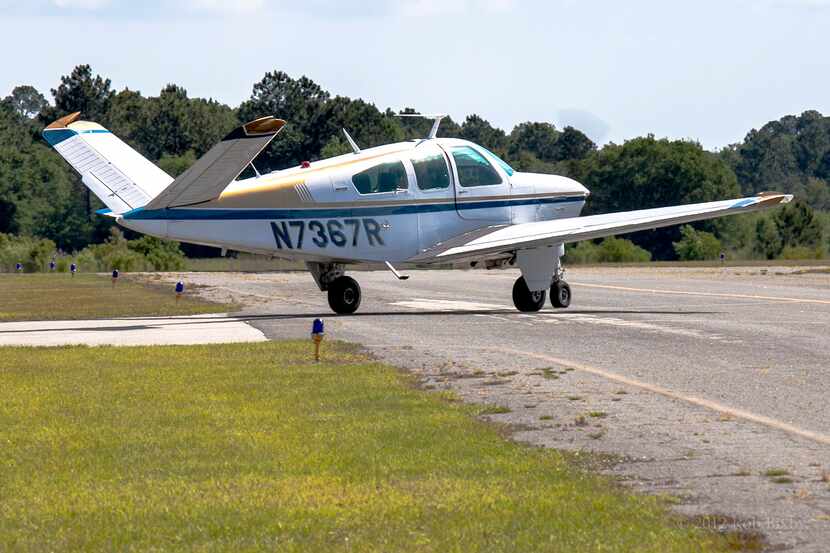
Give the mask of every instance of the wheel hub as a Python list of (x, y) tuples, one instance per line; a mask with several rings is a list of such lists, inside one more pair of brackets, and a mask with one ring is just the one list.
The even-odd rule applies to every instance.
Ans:
[(352, 305), (354, 303), (355, 299), (355, 295), (354, 290), (350, 289), (352, 288), (348, 288), (344, 291), (343, 298), (344, 302), (348, 305)]

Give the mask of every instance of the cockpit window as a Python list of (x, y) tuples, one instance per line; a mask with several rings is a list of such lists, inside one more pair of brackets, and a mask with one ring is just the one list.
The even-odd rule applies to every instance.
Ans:
[(385, 192), (393, 192), (399, 189), (408, 189), (408, 183), (406, 171), (401, 161), (395, 161), (377, 165), (355, 174), (352, 178), (352, 182), (360, 194), (369, 194)]
[(501, 184), (502, 180), (498, 173), (484, 156), (471, 147), (464, 146), (462, 147), (453, 148), (452, 155), (456, 164), (460, 186), (465, 187), (485, 186)]
[(503, 160), (493, 152), (483, 147), (480, 147), (503, 169), (508, 176), (512, 176), (515, 172), (513, 168), (509, 164)]
[(417, 155), (412, 157), (412, 162), (416, 177), (418, 189), (424, 190), (445, 189), (449, 187), (450, 181), (448, 166), (444, 155), (441, 151), (433, 149), (421, 152)]

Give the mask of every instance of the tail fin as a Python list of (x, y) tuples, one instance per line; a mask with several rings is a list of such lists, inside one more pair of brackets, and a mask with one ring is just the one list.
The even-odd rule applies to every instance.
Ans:
[(222, 192), (255, 158), (275, 137), (287, 122), (283, 120), (268, 116), (254, 120), (232, 131), (202, 157), (145, 207), (149, 209), (159, 209), (173, 207), (193, 206), (217, 198)]
[(57, 120), (44, 129), (43, 137), (81, 176), (84, 184), (115, 214), (120, 214), (143, 206), (162, 192), (174, 179), (99, 124), (79, 120), (80, 113), (76, 112)]

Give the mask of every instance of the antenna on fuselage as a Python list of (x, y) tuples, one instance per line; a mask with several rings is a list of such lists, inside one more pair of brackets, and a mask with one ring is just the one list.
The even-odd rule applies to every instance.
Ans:
[(419, 117), (429, 119), (433, 119), (434, 123), (426, 139), (432, 139), (436, 138), (439, 127), (442, 119), (448, 116), (447, 114), (429, 114), (407, 113), (400, 113), (395, 116), (402, 117)]
[(357, 154), (361, 153), (361, 150), (357, 144), (344, 127), (342, 130), (346, 138), (354, 153)]

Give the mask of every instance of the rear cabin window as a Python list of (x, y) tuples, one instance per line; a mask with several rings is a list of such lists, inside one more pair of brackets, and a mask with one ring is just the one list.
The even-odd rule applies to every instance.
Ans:
[(420, 157), (412, 157), (412, 162), (417, 182), (418, 188), (424, 190), (445, 189), (449, 187), (450, 181), (448, 165), (442, 152), (437, 151), (435, 152), (427, 152)]
[(393, 192), (399, 189), (408, 189), (408, 183), (406, 171), (401, 161), (395, 161), (381, 164), (371, 167), (352, 176), (352, 180), (353, 184), (360, 194), (369, 194), (387, 192)]
[(501, 184), (502, 180), (498, 173), (486, 158), (481, 154), (472, 148), (467, 146), (455, 148), (451, 151), (456, 164), (460, 186), (467, 187), (484, 186)]

